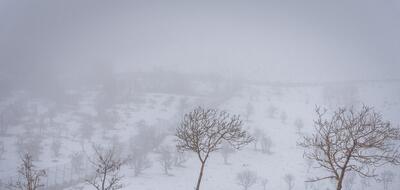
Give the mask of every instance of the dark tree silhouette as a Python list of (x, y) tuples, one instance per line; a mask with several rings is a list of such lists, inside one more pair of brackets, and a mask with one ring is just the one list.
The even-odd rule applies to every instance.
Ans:
[(109, 149), (105, 149), (99, 146), (93, 146), (95, 157), (93, 160), (90, 160), (91, 164), (95, 167), (95, 172), (94, 176), (86, 181), (88, 183), (98, 190), (114, 190), (121, 189), (122, 187), (121, 181), (123, 177), (119, 173), (120, 169), (124, 162), (124, 161), (119, 158), (116, 153), (116, 149), (114, 147)]
[(245, 170), (237, 174), (236, 178), (237, 182), (237, 184), (243, 188), (243, 190), (247, 190), (257, 182), (257, 174), (253, 171), (249, 170)]
[(215, 109), (205, 109), (201, 107), (198, 107), (191, 112), (185, 115), (181, 124), (177, 129), (176, 133), (178, 150), (187, 151), (192, 151), (196, 153), (201, 163), (200, 172), (195, 190), (199, 190), (206, 161), (211, 153), (220, 149), (223, 141), (227, 142), (235, 148), (238, 149), (246, 145), (254, 140), (242, 127), (243, 124), (239, 116), (235, 115), (232, 116), (224, 111), (219, 111)]
[(41, 183), (41, 178), (46, 177), (46, 171), (44, 170), (38, 170), (33, 163), (33, 157), (29, 154), (24, 154), (21, 158), (22, 163), (18, 169), (18, 174), (19, 176), (18, 181), (13, 184), (9, 184), (9, 188), (11, 189), (26, 190), (36, 190), (40, 189), (45, 186)]
[(312, 136), (306, 137), (300, 145), (306, 148), (305, 157), (316, 161), (320, 167), (324, 169), (328, 172), (327, 176), (309, 180), (311, 182), (326, 179), (332, 179), (336, 180), (336, 189), (341, 190), (342, 186), (343, 180), (348, 172), (354, 172), (358, 174), (362, 177), (377, 177), (373, 170), (377, 167), (387, 164), (400, 164), (400, 155), (398, 149), (395, 145), (396, 141), (400, 140), (400, 132), (398, 128), (391, 127), (390, 123), (382, 119), (382, 114), (375, 112), (372, 107), (363, 106), (359, 111), (355, 111), (354, 108), (340, 108), (333, 113), (330, 117), (325, 116), (328, 111), (317, 108), (316, 111), (318, 117), (315, 122), (315, 132)]

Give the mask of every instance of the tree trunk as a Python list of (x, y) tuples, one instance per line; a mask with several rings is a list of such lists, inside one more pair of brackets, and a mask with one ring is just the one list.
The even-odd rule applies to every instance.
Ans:
[(199, 175), (196, 187), (196, 190), (200, 190), (200, 184), (202, 179), (205, 163), (206, 162), (201, 162), (200, 174)]
[(341, 190), (342, 188), (342, 184), (343, 178), (338, 180), (336, 190)]

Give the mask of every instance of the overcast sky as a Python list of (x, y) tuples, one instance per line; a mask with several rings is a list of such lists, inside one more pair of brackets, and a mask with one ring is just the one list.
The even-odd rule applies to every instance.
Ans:
[(400, 67), (400, 2), (395, 0), (377, 1), (362, 0), (356, 1), (294, 1), (285, 3), (279, 1), (123, 1), (47, 0), (0, 0), (0, 54), (1, 74), (5, 76), (32, 77), (46, 77), (59, 74), (90, 73), (92, 68), (99, 64), (108, 64), (117, 71), (126, 71), (149, 70), (156, 68), (189, 72), (212, 73), (227, 75), (235, 75), (249, 79), (302, 82), (317, 81), (358, 80), (398, 78)]

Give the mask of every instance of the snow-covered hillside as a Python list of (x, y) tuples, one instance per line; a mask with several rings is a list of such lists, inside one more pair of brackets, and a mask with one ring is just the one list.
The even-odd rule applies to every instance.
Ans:
[[(0, 178), (4, 184), (17, 179), (17, 168), (20, 163), (18, 154), (25, 150), (36, 151), (36, 167), (47, 169), (47, 177), (43, 180), (46, 187), (56, 189), (94, 189), (83, 180), (93, 172), (88, 159), (92, 157), (92, 144), (98, 144), (105, 146), (117, 145), (120, 149), (121, 156), (128, 156), (131, 152), (130, 147), (135, 138), (141, 138), (140, 127), (151, 128), (153, 133), (162, 135), (162, 142), (146, 156), (151, 164), (136, 177), (130, 164), (124, 165), (122, 169), (124, 189), (159, 190), (184, 190), (193, 189), (197, 178), (200, 165), (196, 156), (190, 153), (185, 155), (186, 161), (180, 166), (173, 166), (166, 176), (159, 162), (160, 153), (158, 147), (167, 146), (175, 155), (174, 144), (174, 132), (184, 114), (197, 106), (214, 107), (242, 116), (246, 128), (252, 135), (264, 140), (250, 144), (243, 149), (230, 155), (226, 164), (220, 152), (212, 154), (206, 166), (202, 188), (210, 190), (240, 190), (236, 177), (239, 172), (249, 170), (257, 172), (258, 182), (249, 189), (263, 189), (261, 181), (267, 179), (266, 189), (288, 189), (283, 177), (288, 174), (294, 176), (294, 190), (313, 189), (333, 189), (333, 183), (326, 181), (311, 184), (303, 182), (309, 178), (322, 175), (324, 171), (313, 167), (313, 163), (303, 158), (303, 149), (297, 145), (302, 137), (313, 132), (314, 109), (317, 105), (332, 109), (349, 100), (357, 106), (363, 104), (373, 106), (396, 127), (400, 122), (400, 83), (386, 83), (376, 83), (358, 84), (350, 87), (357, 90), (344, 101), (326, 98), (327, 87), (322, 85), (294, 86), (283, 86), (247, 84), (230, 96), (222, 98), (208, 95), (190, 95), (158, 93), (141, 93), (106, 107), (98, 90), (79, 92), (71, 92), (76, 102), (60, 105), (40, 99), (29, 99), (21, 92), (1, 101), (1, 109), (4, 114), (9, 108), (18, 109), (12, 114), (18, 114), (16, 121), (10, 122), (8, 129), (4, 129), (0, 140), (5, 151), (0, 162)], [(400, 168), (388, 168), (397, 174), (392, 187), (400, 186)], [(382, 184), (372, 181), (370, 186), (365, 189), (382, 189)], [(361, 189), (361, 179), (356, 176), (353, 189)], [(81, 167), (76, 170), (73, 158), (82, 159)], [(262, 150), (261, 144), (268, 147)], [(0, 186), (2, 190), (6, 186)]]

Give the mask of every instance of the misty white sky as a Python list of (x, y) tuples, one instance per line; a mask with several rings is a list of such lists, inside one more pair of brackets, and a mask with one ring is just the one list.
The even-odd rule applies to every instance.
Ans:
[(2, 75), (37, 76), (43, 77), (60, 73), (81, 73), (89, 72), (98, 64), (106, 64), (120, 71), (132, 71), (157, 68), (189, 72), (212, 73), (227, 75), (237, 75), (244, 78), (262, 80), (305, 82), (313, 81), (354, 80), (397, 78), (400, 70), (400, 2), (395, 0), (377, 1), (364, 0), (350, 1), (294, 1), (284, 3), (280, 1), (125, 1), (74, 0), (64, 1), (0, 0), (0, 62)]

